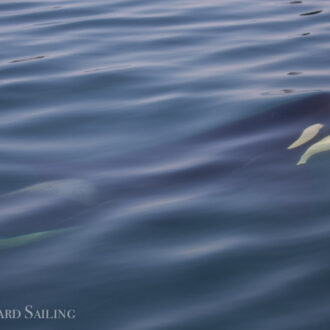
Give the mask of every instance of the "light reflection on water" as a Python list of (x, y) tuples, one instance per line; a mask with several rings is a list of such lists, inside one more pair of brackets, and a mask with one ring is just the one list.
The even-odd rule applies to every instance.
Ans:
[(0, 2), (1, 51), (0, 68), (1, 109), (0, 116), (0, 194), (0, 308), (23, 308), (26, 304), (47, 308), (75, 308), (78, 316), (75, 321), (15, 321), (10, 324), (11, 329), (153, 329), (300, 329), (328, 329), (330, 325), (328, 284), (329, 222), (329, 153), (314, 155), (305, 166), (295, 166), (300, 156), (316, 139), (292, 151), (286, 149), (307, 126), (317, 123), (325, 124), (316, 140), (329, 135), (330, 119), (329, 73), (329, 5), (324, 1), (180, 1), (120, 0), (31, 2), (18, 0)]

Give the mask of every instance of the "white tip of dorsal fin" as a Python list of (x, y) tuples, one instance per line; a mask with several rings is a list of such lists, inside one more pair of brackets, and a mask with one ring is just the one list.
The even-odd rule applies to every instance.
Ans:
[(293, 149), (298, 147), (306, 143), (315, 137), (319, 132), (324, 125), (319, 123), (318, 123), (307, 127), (308, 128), (305, 128), (297, 140), (292, 143), (287, 149)]

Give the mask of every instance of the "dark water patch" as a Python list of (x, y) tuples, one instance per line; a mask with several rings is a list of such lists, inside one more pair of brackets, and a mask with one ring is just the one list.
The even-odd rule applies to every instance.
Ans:
[(323, 10), (315, 10), (317, 11), (313, 11), (300, 14), (300, 16), (307, 16), (319, 14), (323, 12)]
[(298, 90), (287, 88), (279, 90), (277, 90), (265, 91), (260, 93), (261, 95), (266, 96), (280, 96), (284, 94), (288, 94), (305, 95), (307, 91), (309, 93), (311, 92), (316, 93), (320, 93), (323, 91), (321, 90), (312, 90), (314, 91), (306, 90)]
[(40, 59), (44, 59), (46, 57), (44, 56), (37, 56), (33, 57), (25, 58), (13, 60), (8, 63), (19, 63), (23, 62), (36, 60)]

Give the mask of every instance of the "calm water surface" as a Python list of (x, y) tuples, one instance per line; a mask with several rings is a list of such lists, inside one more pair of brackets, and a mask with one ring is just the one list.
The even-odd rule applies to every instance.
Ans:
[(305, 149), (290, 152), (285, 149), (304, 127), (320, 121), (316, 114), (321, 108), (324, 121), (330, 118), (330, 2), (325, 0), (284, 1), (192, 0), (173, 1), (135, 0), (58, 1), (0, 0), (0, 240), (0, 309), (33, 305), (34, 309), (75, 308), (76, 320), (0, 320), (1, 329), (211, 330), (326, 330), (330, 328), (330, 156), (326, 153), (310, 160), (304, 167), (295, 164)]

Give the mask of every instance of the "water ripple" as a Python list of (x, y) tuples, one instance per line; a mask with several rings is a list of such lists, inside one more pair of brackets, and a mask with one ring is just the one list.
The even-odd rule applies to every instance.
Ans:
[[(14, 0), (0, 2), (0, 98), (1, 102), (0, 121), (0, 209), (1, 307), (36, 305), (43, 307), (74, 307), (79, 317), (73, 322), (61, 323), (60, 329), (228, 329), (232, 330), (251, 329), (328, 329), (330, 228), (329, 221), (329, 156), (324, 153), (303, 168), (295, 166), (303, 150), (286, 151), (287, 147), (307, 125), (321, 122), (325, 126), (319, 137), (329, 134), (327, 110), (330, 75), (329, 56), (330, 8), (326, 1), (192, 0), (157, 2), (152, 0), (76, 1), (69, 0), (43, 1)], [(53, 329), (53, 323), (17, 320), (12, 326), (18, 329)], [(54, 235), (22, 245), (27, 235), (54, 231)]]

